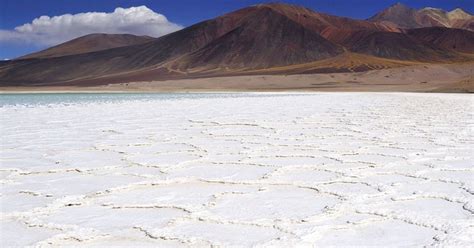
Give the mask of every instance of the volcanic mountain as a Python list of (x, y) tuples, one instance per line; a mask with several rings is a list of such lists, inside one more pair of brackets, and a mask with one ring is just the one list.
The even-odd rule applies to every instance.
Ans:
[(154, 39), (146, 37), (127, 37), (110, 35), (93, 35), (82, 37), (35, 54), (22, 57), (15, 60), (0, 63), (0, 85), (87, 85), (185, 78), (242, 75), (249, 75), (261, 73), (279, 74), (329, 72), (344, 72), (377, 69), (416, 63), (464, 61), (472, 58), (468, 39), (473, 36), (471, 31), (451, 29), (442, 32), (447, 40), (451, 35), (457, 37), (454, 43), (443, 40), (434, 40), (439, 30), (424, 29), (404, 30), (391, 23), (375, 22), (347, 18), (318, 13), (303, 7), (284, 4), (260, 4), (241, 9), (210, 20), (201, 22), (176, 32)]
[(418, 10), (409, 7), (400, 3), (397, 3), (368, 19), (369, 21), (387, 25), (392, 25), (404, 29), (409, 29), (427, 27), (443, 27), (464, 29), (474, 31), (474, 16), (459, 8), (457, 8), (449, 12), (441, 9), (428, 7)]

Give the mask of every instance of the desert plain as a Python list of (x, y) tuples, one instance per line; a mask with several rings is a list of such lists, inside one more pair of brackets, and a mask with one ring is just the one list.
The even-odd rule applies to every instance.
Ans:
[(420, 63), (408, 66), (404, 65), (399, 67), (359, 72), (335, 73), (274, 75), (268, 74), (237, 76), (182, 79), (132, 82), (128, 83), (110, 83), (104, 82), (98, 85), (70, 86), (66, 85), (52, 86), (29, 86), (25, 87), (17, 86), (0, 87), (0, 92), (6, 93), (33, 92), (204, 92), (215, 92), (250, 91), (254, 92), (291, 91), (322, 91), (335, 92), (339, 91), (374, 92), (436, 92), (469, 93), (474, 92), (474, 62), (466, 63), (434, 64)]

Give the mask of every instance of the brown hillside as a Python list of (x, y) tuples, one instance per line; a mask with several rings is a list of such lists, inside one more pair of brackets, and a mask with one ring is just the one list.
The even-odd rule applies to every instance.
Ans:
[(147, 36), (138, 36), (127, 34), (91, 34), (84, 36), (80, 37), (50, 48), (34, 53), (20, 57), (17, 59), (40, 58), (48, 58), (65, 56), (70, 55), (79, 54), (103, 50), (119, 47), (127, 46), (145, 43), (150, 41), (154, 39), (154, 38)]

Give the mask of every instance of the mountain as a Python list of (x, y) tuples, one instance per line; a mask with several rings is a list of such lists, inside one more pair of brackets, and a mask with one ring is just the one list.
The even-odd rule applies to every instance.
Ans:
[(145, 43), (154, 39), (148, 36), (137, 36), (129, 34), (90, 34), (69, 41), (38, 52), (17, 58), (17, 59), (40, 58), (46, 58), (59, 57), (69, 55), (80, 54), (109, 49), (112, 48), (128, 46), (132, 45)]
[(464, 61), (471, 58), (468, 42), (473, 32), (457, 29), (450, 29), (444, 36), (452, 35), (458, 37), (454, 45), (444, 40), (437, 41), (432, 39), (440, 32), (436, 30), (408, 30), (402, 29), (393, 24), (358, 20), (319, 13), (303, 7), (277, 3), (250, 6), (212, 19), (201, 22), (173, 33), (154, 39), (145, 38), (130, 45), (110, 47), (110, 37), (121, 37), (112, 35), (90, 35), (73, 40), (36, 54), (26, 56), (16, 60), (0, 62), (0, 85), (87, 85), (186, 78), (243, 75), (251, 75), (261, 73), (274, 74), (344, 72), (359, 71), (399, 66), (417, 63)]
[(179, 63), (181, 69), (204, 67), (216, 68), (220, 67), (239, 68), (243, 67), (248, 68), (264, 68), (303, 63), (328, 58), (343, 53), (343, 48), (325, 39), (315, 30), (306, 27), (286, 13), (278, 11), (284, 8), (275, 8), (275, 6), (259, 5), (249, 10), (249, 14), (240, 19), (239, 23), (228, 32), (207, 44), (200, 49), (184, 56)]
[(419, 17), (418, 16), (418, 12), (414, 9), (400, 3), (397, 3), (368, 19), (369, 21), (388, 25), (392, 24), (404, 29), (415, 28), (422, 27), (418, 22)]
[(370, 55), (378, 57), (402, 60), (419, 61), (423, 61), (430, 62), (454, 59), (456, 55), (424, 40), (403, 33), (389, 32), (367, 31), (363, 30), (355, 33), (347, 38), (344, 43), (347, 48), (353, 52)]
[(372, 22), (388, 25), (394, 25), (397, 27), (404, 29), (409, 29), (427, 27), (443, 27), (464, 29), (474, 31), (474, 16), (459, 8), (457, 8), (449, 12), (441, 9), (428, 7), (418, 10), (409, 7), (400, 3), (397, 3), (371, 17), (368, 20)]
[(438, 27), (432, 27), (428, 28), (413, 29), (409, 30), (406, 33), (417, 40), (423, 41), (441, 49), (455, 51), (461, 53), (474, 53), (474, 32), (466, 31), (468, 30), (457, 29)]
[(459, 8), (457, 8), (449, 12), (445, 11), (441, 9), (433, 8), (424, 8), (419, 11), (422, 27), (444, 27), (464, 29), (474, 31), (474, 16), (470, 14)]

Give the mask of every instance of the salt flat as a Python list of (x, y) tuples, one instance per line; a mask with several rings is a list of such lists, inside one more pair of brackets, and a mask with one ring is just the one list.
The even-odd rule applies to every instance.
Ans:
[(1, 246), (198, 246), (381, 246), (469, 246), (474, 239), (474, 95), (448, 94), (377, 93), (322, 93), (318, 94), (254, 94), (148, 95), (144, 97), (96, 97), (92, 100), (8, 103), (4, 101), (0, 110), (1, 136), (0, 172), (1, 194)]

